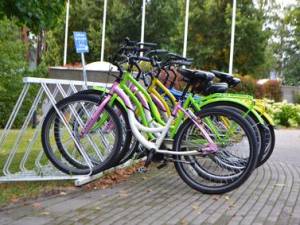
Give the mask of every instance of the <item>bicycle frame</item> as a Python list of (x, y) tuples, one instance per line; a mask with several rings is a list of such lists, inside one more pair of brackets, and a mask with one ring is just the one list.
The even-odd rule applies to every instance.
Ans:
[[(158, 87), (165, 92), (165, 93), (171, 100), (175, 107), (178, 103), (175, 98), (169, 90), (156, 78), (153, 79), (153, 82), (150, 86), (148, 90), (150, 94), (143, 88), (139, 82), (135, 80), (131, 74), (127, 72), (125, 72), (122, 79), (119, 84), (120, 86), (125, 92), (133, 101), (135, 106), (138, 111), (142, 121), (143, 125), (148, 127), (151, 126), (157, 122), (161, 125), (165, 125), (165, 121), (161, 120), (157, 107), (164, 111), (166, 105), (170, 112), (171, 111), (163, 96), (159, 94), (157, 90), (153, 87)], [(170, 131), (170, 137), (173, 139), (175, 136), (179, 127), (182, 123), (186, 116), (181, 110), (173, 121)], [(190, 93), (183, 103), (183, 109), (187, 109), (191, 107), (196, 111), (200, 111), (202, 107), (199, 103), (198, 99), (195, 99), (193, 95)], [(225, 139), (222, 140), (218, 131), (214, 126), (213, 123), (206, 118), (205, 122), (215, 134), (218, 141), (224, 142)], [(148, 133), (149, 139), (154, 139), (160, 136), (160, 134), (156, 134)], [(228, 136), (234, 128), (234, 127), (229, 127), (228, 132)], [(117, 97), (113, 96), (112, 100), (110, 102), (110, 106)], [(129, 87), (127, 86), (128, 80), (130, 83)], [(172, 114), (166, 117), (169, 118)]]
[[(246, 109), (245, 114), (242, 116), (247, 117), (251, 113), (254, 115), (258, 123), (264, 124), (264, 120), (262, 119), (261, 115), (267, 119), (268, 123), (272, 125), (273, 123), (272, 119), (263, 111), (262, 107), (257, 106), (256, 101), (250, 96), (237, 94), (221, 93), (216, 93), (205, 97), (200, 96), (195, 98), (193, 94), (188, 94), (187, 100), (185, 100), (189, 102), (188, 107), (190, 103), (198, 112), (202, 108), (210, 104), (214, 103), (223, 102), (227, 102), (237, 104)], [(164, 107), (163, 110), (170, 116), (170, 107), (164, 98), (166, 95), (171, 101), (172, 105), (175, 105), (177, 101), (173, 94), (171, 93), (169, 89), (165, 87), (161, 81), (156, 77), (154, 77), (148, 89), (149, 92), (158, 99)], [(164, 94), (160, 94), (156, 89), (160, 89)]]
[[(201, 131), (209, 144), (202, 149), (200, 149), (210, 153), (214, 153), (218, 150), (217, 146), (206, 131), (198, 121), (197, 122), (198, 118), (190, 111), (184, 109), (180, 100), (175, 106), (170, 117), (164, 126), (158, 125), (155, 127), (147, 127), (142, 124), (135, 118), (134, 107), (130, 99), (130, 98), (134, 99), (132, 95), (126, 93), (132, 93), (128, 87), (121, 86), (122, 81), (116, 80), (112, 86), (109, 92), (91, 117), (87, 122), (84, 128), (81, 133), (81, 137), (82, 136), (86, 135), (96, 122), (103, 111), (104, 107), (109, 103), (112, 97), (116, 95), (120, 97), (124, 102), (126, 106), (129, 120), (130, 126), (134, 135), (141, 144), (149, 150), (153, 150), (159, 153), (175, 155), (197, 155), (201, 153), (198, 151), (190, 151), (180, 152), (167, 150), (163, 150), (159, 149), (168, 132), (170, 128), (172, 123), (179, 112), (182, 112), (183, 116), (190, 118)], [(155, 142), (149, 141), (143, 136), (141, 132), (154, 133), (158, 133), (159, 135)], [(154, 105), (151, 107), (156, 108)], [(150, 107), (152, 105), (150, 102)]]

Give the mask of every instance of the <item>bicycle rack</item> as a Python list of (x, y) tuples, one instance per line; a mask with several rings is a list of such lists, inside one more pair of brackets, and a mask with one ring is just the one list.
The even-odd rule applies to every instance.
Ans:
[[(2, 176), (0, 176), (0, 182), (23, 181), (35, 181), (58, 180), (75, 180), (75, 185), (79, 186), (89, 182), (102, 176), (103, 172), (92, 176), (84, 175), (71, 176), (63, 173), (58, 170), (49, 162), (44, 154), (40, 141), (41, 127), (45, 116), (50, 107), (55, 105), (57, 100), (70, 95), (84, 88), (84, 81), (76, 81), (56, 79), (37, 78), (31, 77), (26, 77), (23, 79), (24, 85), (16, 104), (3, 131), (0, 134), (0, 149), (1, 157), (4, 163), (2, 170)], [(39, 88), (20, 130), (16, 130), (12, 129), (15, 121), (25, 100), (28, 95), (29, 91), (32, 86), (38, 86)], [(29, 126), (35, 112), (39, 112), (39, 121), (34, 129), (30, 128)], [(111, 84), (92, 82), (87, 82), (88, 87), (98, 86), (109, 87)], [(68, 128), (68, 123), (67, 125), (63, 119), (64, 124), (69, 132), (75, 144), (78, 143)], [(84, 157), (88, 165), (90, 165), (90, 161), (88, 157)], [(10, 149), (9, 152), (4, 152), (4, 144), (6, 149)], [(133, 162), (129, 162), (121, 166), (123, 167)], [(79, 149), (81, 152), (81, 147), (76, 145)], [(15, 138), (12, 143), (11, 138)], [(60, 114), (58, 115), (62, 118)]]

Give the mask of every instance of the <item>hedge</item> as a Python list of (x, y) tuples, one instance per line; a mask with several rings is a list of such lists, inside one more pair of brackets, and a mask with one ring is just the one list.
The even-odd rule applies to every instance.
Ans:
[(240, 84), (231, 91), (235, 92), (247, 94), (251, 95), (256, 98), (263, 99), (261, 98), (266, 98), (271, 99), (277, 102), (281, 101), (282, 99), (281, 82), (276, 80), (269, 80), (262, 84), (258, 84), (257, 80), (252, 77), (247, 75), (248, 76), (238, 76), (241, 80), (241, 84)]

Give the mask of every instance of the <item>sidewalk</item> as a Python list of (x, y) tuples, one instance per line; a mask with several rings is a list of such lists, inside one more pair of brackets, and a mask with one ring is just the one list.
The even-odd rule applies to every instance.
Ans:
[(281, 130), (276, 133), (277, 143), (274, 154), (266, 165), (254, 171), (250, 179), (238, 189), (225, 195), (205, 195), (194, 191), (181, 181), (171, 164), (162, 170), (153, 169), (145, 174), (135, 174), (127, 181), (119, 184), (110, 189), (86, 192), (81, 191), (68, 195), (45, 199), (41, 199), (27, 205), (13, 208), (0, 212), (0, 224), (65, 224), (183, 224), (277, 224), (300, 224), (300, 130)]

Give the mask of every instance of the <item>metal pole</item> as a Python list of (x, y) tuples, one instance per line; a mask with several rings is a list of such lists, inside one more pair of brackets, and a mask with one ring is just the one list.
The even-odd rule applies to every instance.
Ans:
[(237, 4), (236, 0), (233, 0), (233, 5), (232, 20), (231, 35), (230, 52), (229, 70), (229, 73), (232, 74), (233, 70), (233, 63), (234, 49), (235, 33), (236, 16), (236, 10)]
[(67, 52), (68, 38), (68, 34), (69, 18), (69, 14), (70, 2), (71, 1), (67, 0), (66, 7), (66, 15), (65, 30), (65, 35), (64, 50), (64, 58), (63, 65), (66, 65), (67, 61)]
[(84, 87), (84, 89), (87, 89), (87, 77), (85, 64), (85, 60), (84, 53), (81, 53), (82, 66), (83, 72)]
[[(142, 7), (142, 16), (141, 31), (141, 40), (142, 44), (144, 41), (144, 37), (145, 23), (145, 19), (146, 9), (145, 11), (146, 7), (146, 0), (143, 0)], [(143, 56), (143, 52), (140, 52), (140, 55)], [(142, 45), (141, 47), (143, 47)]]
[(104, 6), (103, 17), (102, 32), (101, 50), (101, 56), (100, 61), (102, 62), (104, 61), (104, 57), (105, 41), (105, 37), (106, 21), (107, 5), (107, 0), (104, 0)]
[(186, 57), (187, 49), (187, 42), (188, 32), (188, 28), (189, 12), (189, 6), (190, 0), (186, 0), (186, 5), (185, 16), (185, 20), (184, 35), (183, 51), (183, 57)]

